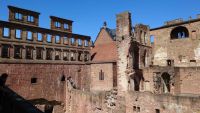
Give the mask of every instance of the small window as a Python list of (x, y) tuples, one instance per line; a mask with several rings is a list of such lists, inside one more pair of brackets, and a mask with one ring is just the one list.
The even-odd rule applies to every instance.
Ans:
[(71, 45), (75, 45), (75, 39), (73, 38), (71, 38)]
[(47, 34), (47, 41), (48, 43), (52, 42), (52, 36), (49, 34)]
[(33, 84), (37, 83), (37, 78), (31, 78), (31, 84)]
[(21, 39), (21, 30), (20, 29), (16, 29), (15, 32), (16, 36), (15, 34), (16, 38), (17, 39)]
[(155, 109), (155, 111), (156, 113), (160, 113), (160, 110), (159, 109)]
[(10, 37), (10, 29), (8, 28), (3, 28), (3, 37), (7, 37), (5, 38)]
[(20, 51), (22, 51), (20, 46), (15, 46), (14, 49), (14, 58), (17, 59), (21, 59), (22, 57), (22, 52)]
[(55, 53), (55, 60), (60, 60), (61, 52), (58, 50), (56, 50)]
[(30, 31), (28, 31), (27, 34), (27, 40), (33, 40), (33, 33)]
[(85, 40), (85, 42), (84, 46), (87, 47), (89, 46), (89, 44), (87, 40)]
[(27, 47), (26, 50), (26, 59), (33, 59), (33, 48), (29, 47)]
[(55, 41), (56, 43), (60, 43), (60, 36), (58, 35), (56, 36), (55, 37)]
[(65, 77), (66, 76), (62, 75), (61, 80), (63, 83), (65, 81)]
[(34, 17), (29, 15), (28, 17), (27, 15), (27, 21), (30, 22), (34, 22)]
[(37, 39), (38, 41), (42, 41), (43, 40), (42, 33), (38, 33)]
[(43, 48), (36, 48), (36, 59), (42, 59), (43, 57)]
[(9, 45), (4, 45), (3, 43), (2, 48), (2, 49), (1, 53), (2, 51), (1, 55), (3, 55), (0, 57), (5, 58), (9, 58), (9, 54), (10, 56), (9, 51)]
[(137, 107), (137, 112), (140, 112), (140, 107)]
[(196, 60), (190, 60), (190, 62), (196, 62)]
[(82, 40), (80, 39), (78, 39), (78, 46), (82, 46)]
[(154, 39), (155, 39), (154, 35), (151, 35), (150, 38), (151, 45), (152, 44), (154, 43)]
[(56, 28), (60, 28), (61, 27), (61, 23), (59, 22), (54, 22), (54, 24)]
[(64, 28), (65, 30), (69, 29), (69, 25), (68, 24), (64, 24)]
[(67, 45), (68, 43), (68, 37), (64, 37), (64, 44)]
[(20, 20), (22, 20), (22, 14), (20, 13), (15, 13), (15, 19)]
[(137, 109), (137, 107), (135, 106), (133, 106), (133, 111), (136, 111)]
[(101, 70), (99, 73), (99, 80), (104, 80), (104, 72)]
[(52, 49), (46, 49), (46, 60), (52, 60)]

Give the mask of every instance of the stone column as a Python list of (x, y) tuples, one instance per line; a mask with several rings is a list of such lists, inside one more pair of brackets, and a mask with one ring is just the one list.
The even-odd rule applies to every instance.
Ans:
[(15, 29), (11, 28), (10, 31), (10, 35), (11, 39), (15, 39)]
[(36, 48), (34, 48), (32, 52), (33, 58), (33, 60), (36, 60), (37, 55), (36, 50)]
[(27, 31), (23, 30), (22, 31), (22, 40), (25, 41), (27, 40)]
[(47, 41), (47, 34), (45, 32), (43, 35), (43, 43), (45, 43), (46, 45)]
[(55, 37), (56, 36), (52, 35), (52, 44), (55, 44)]
[(85, 46), (85, 41), (86, 40), (82, 39), (82, 48), (86, 47)]
[(78, 51), (76, 51), (75, 54), (75, 61), (78, 61)]
[(64, 61), (63, 60), (64, 51), (62, 49), (60, 52), (60, 60)]
[(53, 49), (52, 52), (52, 60), (55, 60), (55, 49)]
[(26, 47), (22, 47), (21, 50), (22, 54), (21, 52), (22, 58), (22, 59), (26, 59)]
[(71, 50), (69, 50), (67, 56), (68, 54), (69, 61), (71, 61)]
[(9, 48), (10, 52), (10, 58), (13, 59), (14, 57), (14, 46), (12, 46)]
[(75, 42), (75, 45), (73, 45), (77, 47), (78, 45), (78, 39), (76, 38), (74, 38)]
[(33, 41), (36, 42), (37, 40), (37, 32), (33, 32)]

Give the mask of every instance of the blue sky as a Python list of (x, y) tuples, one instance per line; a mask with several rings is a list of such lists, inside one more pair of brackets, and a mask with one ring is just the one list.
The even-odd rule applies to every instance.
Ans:
[(8, 20), (8, 12), (7, 5), (13, 5), (19, 7), (36, 11), (41, 13), (40, 18), (40, 27), (50, 28), (50, 21), (49, 16), (51, 15), (73, 20), (74, 21), (73, 26), (73, 32), (79, 34), (88, 35), (92, 37), (94, 41), (99, 31), (102, 26), (104, 21), (107, 21), (108, 28), (115, 28), (116, 24), (116, 14), (124, 11), (128, 11), (132, 13), (132, 24), (134, 25), (138, 23), (148, 24), (152, 28), (162, 26), (165, 21), (180, 18), (187, 20), (190, 16), (195, 19), (197, 14), (200, 14), (200, 0), (0, 0), (0, 20)]

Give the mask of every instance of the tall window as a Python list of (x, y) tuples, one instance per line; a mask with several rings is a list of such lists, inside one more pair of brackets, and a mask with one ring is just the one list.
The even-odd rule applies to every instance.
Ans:
[(61, 23), (59, 22), (54, 22), (54, 24), (56, 28), (60, 28), (61, 27)]
[(152, 35), (151, 34), (150, 39), (151, 44), (153, 44), (155, 39), (154, 35)]
[(71, 45), (75, 45), (75, 39), (73, 38), (71, 38)]
[(68, 37), (64, 37), (64, 44), (66, 44), (67, 46), (68, 42)]
[(36, 48), (36, 59), (42, 59), (43, 57), (43, 48)]
[(42, 41), (43, 40), (42, 33), (38, 33), (37, 39), (38, 41)]
[(69, 25), (68, 24), (64, 24), (64, 28), (65, 30), (69, 29)]
[(84, 46), (87, 47), (89, 46), (89, 44), (87, 40), (85, 40)]
[(20, 20), (24, 19), (21, 17), (23, 17), (21, 13), (15, 13), (15, 19)]
[(0, 57), (5, 58), (9, 58), (9, 54), (10, 56), (9, 51), (9, 45), (4, 45), (3, 43), (2, 48), (2, 49), (1, 53), (2, 51), (1, 55), (3, 55)]
[(16, 29), (15, 31), (15, 35), (16, 39), (21, 39), (21, 30), (20, 29)]
[(64, 51), (63, 54), (63, 60), (68, 61), (69, 60), (68, 56), (70, 54), (66, 51)]
[(19, 59), (23, 58), (22, 57), (22, 52), (20, 51), (22, 51), (20, 46), (14, 46), (14, 58)]
[(82, 40), (80, 39), (78, 39), (78, 46), (82, 46)]
[(46, 52), (46, 60), (52, 60), (52, 49), (48, 49), (47, 47)]
[(26, 59), (33, 59), (33, 48), (31, 47), (27, 47), (26, 50)]
[(27, 34), (27, 40), (33, 40), (33, 33), (30, 31), (28, 31)]
[(28, 17), (27, 15), (27, 21), (30, 22), (34, 22), (34, 17), (29, 15)]
[(56, 36), (55, 37), (55, 41), (56, 43), (60, 43), (61, 39), (60, 41), (60, 36), (58, 35)]
[(47, 42), (50, 42), (48, 43), (52, 42), (52, 36), (49, 34), (47, 34)]
[(104, 80), (104, 72), (101, 70), (99, 73), (99, 80)]
[(56, 50), (55, 53), (55, 60), (60, 60), (61, 52), (58, 50)]
[(3, 37), (8, 38), (6, 37), (10, 37), (10, 32), (9, 28), (4, 27), (3, 30)]

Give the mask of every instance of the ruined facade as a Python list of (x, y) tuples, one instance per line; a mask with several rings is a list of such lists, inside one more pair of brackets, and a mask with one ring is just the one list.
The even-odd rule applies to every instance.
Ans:
[[(132, 27), (131, 15), (128, 11), (116, 15), (116, 29), (109, 29), (105, 21), (92, 47), (90, 37), (72, 33), (72, 21), (50, 15), (51, 23), (50, 29), (43, 28), (39, 27), (39, 13), (37, 12), (10, 6), (9, 7), (9, 21), (0, 21), (0, 75), (7, 75), (6, 86), (30, 102), (42, 111), (49, 113), (143, 113), (200, 113), (200, 97), (199, 54), (200, 34), (199, 29), (200, 18), (184, 21), (180, 19), (166, 22), (164, 26), (151, 29), (148, 25), (138, 24)], [(2, 89), (0, 86), (0, 94)], [(2, 101), (0, 101), (1, 108)]]

